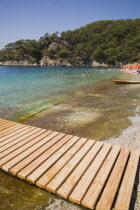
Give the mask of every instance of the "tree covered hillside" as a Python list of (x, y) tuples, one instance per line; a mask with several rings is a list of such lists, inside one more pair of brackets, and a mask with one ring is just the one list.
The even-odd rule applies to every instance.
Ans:
[(48, 59), (56, 60), (60, 59), (68, 62), (73, 65), (91, 65), (93, 61), (106, 64), (113, 65), (123, 64), (136, 62), (140, 61), (140, 19), (133, 20), (129, 19), (127, 20), (121, 20), (113, 21), (115, 20), (98, 21), (88, 24), (85, 26), (75, 30), (69, 30), (60, 34), (57, 32), (51, 35), (47, 33), (37, 41), (35, 40), (19, 40), (14, 43), (10, 43), (4, 47), (0, 52), (0, 62), (11, 61), (22, 61), (27, 60), (31, 63), (35, 63), (40, 64), (41, 59), (45, 57)]

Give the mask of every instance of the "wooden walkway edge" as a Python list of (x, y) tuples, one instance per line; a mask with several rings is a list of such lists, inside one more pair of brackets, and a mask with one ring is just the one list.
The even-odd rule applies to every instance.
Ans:
[(118, 145), (113, 145), (88, 139), (52, 131), (14, 122), (6, 120), (0, 118), (0, 169), (19, 178), (56, 194), (75, 203), (79, 204), (90, 209), (103, 210), (129, 210), (137, 170), (140, 156), (140, 149), (131, 149), (127, 147), (122, 147)]

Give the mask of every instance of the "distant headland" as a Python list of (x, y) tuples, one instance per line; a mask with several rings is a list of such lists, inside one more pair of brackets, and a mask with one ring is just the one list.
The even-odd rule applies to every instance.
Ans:
[(60, 34), (56, 32), (51, 35), (47, 33), (42, 37), (38, 40), (19, 40), (14, 43), (10, 43), (6, 45), (4, 49), (0, 50), (0, 65), (10, 65), (33, 66), (38, 66), (36, 65), (45, 66), (109, 66), (111, 67), (115, 66), (119, 67), (128, 63), (135, 63), (140, 61), (140, 53), (139, 49), (140, 37), (140, 19), (135, 19), (133, 20), (129, 19), (125, 20), (121, 19), (122, 20), (110, 20), (98, 21), (94, 22), (75, 30), (69, 30)]

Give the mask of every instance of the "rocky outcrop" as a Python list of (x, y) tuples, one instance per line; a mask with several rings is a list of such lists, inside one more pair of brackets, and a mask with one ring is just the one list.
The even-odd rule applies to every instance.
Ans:
[[(82, 61), (81, 57), (78, 57), (78, 56), (72, 61), (74, 62), (71, 62), (66, 59), (58, 58), (52, 59), (48, 56), (44, 56), (40, 61), (38, 65), (35, 61), (36, 60), (30, 59), (31, 60), (17, 61), (11, 60), (4, 62), (0, 62), (0, 65), (7, 66), (84, 66), (101, 67), (113, 67), (113, 66), (103, 63), (99, 63), (94, 60), (90, 62), (92, 63), (87, 64), (84, 60), (84, 58)], [(122, 65), (120, 64), (119, 64), (115, 67), (119, 67)]]
[(69, 60), (62, 58), (58, 58), (60, 57), (53, 59), (52, 60), (49, 56), (45, 56), (41, 59), (40, 64), (42, 66), (87, 66), (84, 61), (83, 59), (82, 61), (81, 57), (78, 57), (78, 56), (74, 58), (74, 60), (69, 61)]
[(91, 64), (91, 66), (96, 67), (111, 67), (107, 64), (103, 63), (99, 63), (93, 60)]
[(47, 56), (45, 56), (41, 59), (40, 64), (42, 66), (72, 66), (72, 64), (66, 60), (58, 58), (59, 59), (51, 59)]
[(48, 51), (49, 50), (50, 51), (51, 50), (55, 51), (59, 49), (62, 49), (62, 44), (61, 43), (53, 42), (49, 45)]
[(37, 66), (38, 64), (34, 62), (29, 62), (28, 60), (22, 61), (15, 61), (11, 60), (13, 61), (0, 62), (0, 65), (7, 66)]
[(55, 51), (59, 49), (61, 49), (69, 45), (69, 42), (63, 41), (59, 42), (53, 42), (49, 45), (48, 50), (50, 51), (51, 50)]

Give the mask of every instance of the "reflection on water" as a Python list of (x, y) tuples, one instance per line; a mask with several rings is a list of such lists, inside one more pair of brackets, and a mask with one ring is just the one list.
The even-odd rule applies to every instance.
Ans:
[[(129, 78), (131, 75), (118, 69), (86, 68), (52, 67), (4, 67), (0, 66), (0, 117), (12, 119), (16, 121), (21, 121), (26, 123), (44, 128), (66, 132), (75, 135), (98, 140), (104, 140), (110, 137), (118, 136), (126, 128), (132, 124), (128, 117), (134, 115), (134, 111), (140, 99), (140, 93), (139, 95), (140, 86), (128, 85), (116, 85), (111, 82), (111, 78)], [(1, 172), (0, 175), (0, 203), (1, 209), (5, 210), (9, 209), (14, 210), (30, 209), (32, 210), (69, 209), (78, 210), (83, 208), (58, 198), (53, 195), (23, 182)], [(83, 72), (87, 72), (85, 78), (81, 76)], [(89, 77), (87, 73), (91, 73)], [(61, 75), (69, 75), (66, 77)]]

